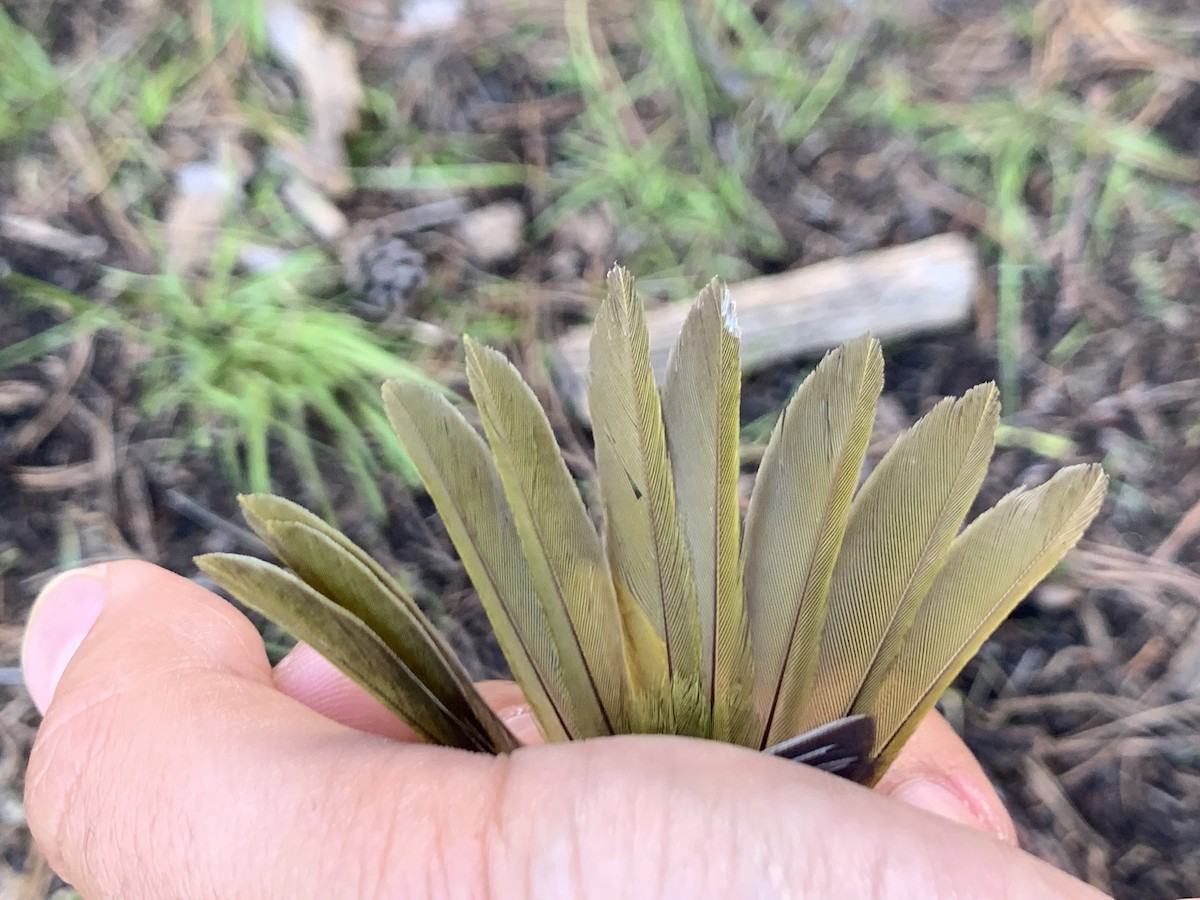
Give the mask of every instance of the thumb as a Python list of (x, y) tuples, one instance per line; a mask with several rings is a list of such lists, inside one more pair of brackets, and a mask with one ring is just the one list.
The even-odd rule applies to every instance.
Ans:
[(55, 869), (87, 898), (135, 900), (173, 896), (265, 897), (614, 897), (735, 896), (1084, 898), (1100, 894), (1003, 843), (804, 767), (716, 743), (661, 737), (624, 737), (526, 749), (502, 758), (394, 741), (352, 730), (309, 709), (277, 689), (253, 625), (220, 598), (183, 579), (142, 563), (116, 563), (70, 575), (43, 594), (32, 615), (24, 650), (25, 673), (45, 716), (26, 775), (29, 827)]

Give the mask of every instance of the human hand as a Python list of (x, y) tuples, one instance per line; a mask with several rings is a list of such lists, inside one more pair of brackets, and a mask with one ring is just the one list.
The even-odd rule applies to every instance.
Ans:
[[(121, 561), (69, 574), (46, 589), (32, 613), (22, 656), (26, 682), (44, 717), (27, 772), (27, 814), (33, 835), (54, 869), (86, 898), (441, 897), (822, 897), (1089, 898), (1101, 894), (1016, 849), (1011, 821), (966, 747), (936, 715), (925, 722), (875, 792), (801, 765), (722, 744), (671, 737), (621, 737), (524, 749), (504, 758), (418, 744), (411, 732), (308, 648), (300, 647), (272, 671), (253, 625), (230, 605), (192, 582), (147, 564)], [(536, 738), (536, 728), (513, 685), (493, 682), (482, 689), (520, 738)]]

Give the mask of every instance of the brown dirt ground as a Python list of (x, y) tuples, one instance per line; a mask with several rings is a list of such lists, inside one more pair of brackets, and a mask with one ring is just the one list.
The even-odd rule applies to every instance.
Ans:
[[(1028, 283), (1022, 325), (1024, 404), (1013, 423), (1072, 438), (1077, 450), (1066, 462), (1103, 460), (1113, 479), (1112, 494), (1087, 540), (1052, 583), (1035, 594), (983, 649), (944, 706), (1012, 807), (1026, 848), (1121, 898), (1164, 898), (1200, 894), (1200, 486), (1200, 243), (1191, 233), (1140, 233), (1121, 225), (1110, 257), (1088, 268), (1060, 253), (1046, 278)], [(37, 588), (67, 560), (136, 554), (192, 576), (194, 553), (246, 548), (229, 488), (208, 460), (194, 456), (166, 466), (157, 453), (165, 426), (142, 418), (125, 347), (106, 337), (82, 341), (0, 376), (0, 559), (16, 558), (0, 579), (0, 667), (16, 665), (23, 616)], [(820, 150), (779, 156), (766, 148), (758, 189), (797, 244), (792, 257), (763, 262), (766, 268), (782, 268), (952, 229), (975, 236), (974, 205), (938, 188), (938, 166), (901, 141), (831, 126), (808, 144)], [(386, 485), (393, 514), (381, 528), (365, 520), (346, 489), (334, 498), (344, 526), (380, 557), (408, 570), (480, 675), (502, 668), (467, 582), (423, 502), (393, 483)], [(995, 376), (993, 293), (984, 293), (973, 332), (929, 337), (888, 348), (885, 402), (874, 453), (938, 399)], [(20, 810), (21, 771), (38, 719), (22, 688), (0, 686), (0, 882), (10, 876), (28, 898), (47, 896), (56, 884), (28, 840)], [(566, 236), (529, 247), (505, 274), (541, 286), (549, 311), (524, 313), (545, 335), (555, 333), (594, 291), (612, 244), (575, 248)], [(7, 241), (0, 254), (14, 269), (86, 292), (97, 276), (88, 264)], [(1200, 90), (1192, 83), (1173, 93), (1154, 127), (1177, 148), (1200, 159)], [(1030, 450), (999, 449), (980, 499), (990, 505), (1015, 484), (1041, 481), (1050, 464)], [(1139, 298), (1130, 263), (1145, 251), (1169, 266), (1173, 301), (1165, 311), (1150, 311)], [(759, 374), (746, 385), (745, 420), (778, 407), (802, 372), (794, 366)], [(447, 78), (412, 101), (428, 128), (448, 118), (480, 127)], [(123, 263), (122, 242), (90, 200), (70, 203), (56, 224), (108, 238), (114, 264)], [(6, 342), (38, 333), (55, 322), (0, 295), (0, 331)], [(518, 155), (531, 154), (556, 125), (539, 115), (499, 118)], [(962, 60), (965, 24), (935, 14), (931, 26), (945, 37), (923, 53)], [(994, 68), (977, 74), (990, 82), (1026, 78), (1029, 62), (1004, 47)], [(797, 186), (816, 185), (836, 202), (817, 219), (796, 204)], [(1048, 362), (1052, 348), (1080, 321), (1089, 329), (1081, 348), (1065, 362)], [(352, 219), (405, 201), (363, 192), (345, 204)], [(1029, 199), (1046, 240), (1069, 244), (1034, 191)], [(1183, 33), (1200, 34), (1189, 4), (1163, 5)], [(452, 74), (470, 66), (467, 54), (451, 47), (437, 63)], [(1081, 227), (1095, 198), (1082, 195), (1062, 231)], [(557, 424), (564, 442), (577, 445), (581, 431), (565, 419)], [(516, 59), (508, 71), (514, 85), (532, 77)], [(527, 342), (511, 348), (520, 361), (536, 358)], [(532, 210), (540, 200), (532, 191), (515, 197)], [(1088, 78), (1100, 84), (1111, 70), (1099, 64)], [(574, 277), (561, 277), (565, 242)], [(468, 198), (476, 205), (499, 196), (482, 193)], [(899, 177), (916, 166), (926, 180)]]

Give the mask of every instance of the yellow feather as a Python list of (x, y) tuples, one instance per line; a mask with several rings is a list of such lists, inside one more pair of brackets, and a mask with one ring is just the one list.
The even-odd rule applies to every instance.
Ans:
[(483, 440), (443, 396), (420, 384), (393, 381), (385, 385), (383, 395), (389, 420), (406, 447), (479, 596), (515, 678), (530, 703), (548, 741), (600, 734), (602, 717), (597, 703), (590, 709), (571, 700), (544, 612), (538, 599), (496, 470)]
[(732, 299), (725, 285), (716, 280), (703, 290), (684, 322), (680, 337), (670, 356), (662, 396), (663, 418), (678, 510), (693, 560), (701, 637), (703, 702), (713, 713), (713, 736), (719, 740), (737, 741), (749, 738), (754, 726), (750, 704), (746, 702), (753, 683), (748, 628), (739, 563), (740, 519), (738, 485), (739, 469), (740, 343)]
[[(589, 393), (599, 479), (604, 506), (607, 549), (619, 596), (632, 598), (648, 618), (665, 646), (665, 658), (670, 680), (701, 682), (700, 636), (693, 567), (679, 520), (667, 451), (659, 395), (650, 366), (647, 329), (642, 305), (634, 290), (632, 277), (619, 267), (609, 274), (609, 292), (597, 316), (591, 344)], [(675, 716), (685, 732), (703, 728), (701, 710), (677, 710)], [(671, 705), (671, 696), (663, 696), (663, 704)]]
[(360, 619), (291, 573), (263, 560), (231, 554), (207, 554), (194, 559), (201, 570), (241, 602), (281, 624), (297, 639), (306, 642), (349, 676), (431, 743), (493, 753), (509, 749), (516, 743), (511, 734), (499, 747), (487, 740), (471, 722), (465, 721), (446, 708), (427, 685)]
[(468, 379), (495, 461), (530, 574), (572, 695), (592, 692), (599, 704), (605, 733), (611, 733), (622, 712), (625, 667), (620, 613), (601, 543), (563, 458), (542, 408), (514, 367), (500, 354), (466, 338)]
[[(665, 643), (644, 611), (619, 580), (615, 585), (625, 647), (626, 669), (626, 681), (631, 693), (641, 697), (636, 709), (645, 709), (646, 697), (653, 695), (661, 700), (667, 695), (659, 688), (669, 684), (669, 668), (667, 662)], [(622, 720), (625, 724), (623, 730), (636, 731), (642, 719), (628, 707)]]
[(755, 745), (761, 748), (796, 735), (795, 724), (812, 690), (829, 583), (848, 517), (851, 497), (858, 478), (883, 382), (882, 355), (877, 341), (863, 336), (828, 354), (803, 383), (777, 423), (764, 456), (750, 501), (742, 551), (742, 564), (754, 659), (754, 704), (763, 724)]
[[(238, 498), (244, 517), (251, 528), (283, 562), (301, 574), (305, 581), (316, 586), (329, 596), (329, 591), (321, 588), (317, 560), (306, 560), (302, 554), (289, 547), (273, 533), (272, 528), (280, 523), (297, 523), (305, 525), (324, 535), (369, 571), (393, 596), (395, 603), (404, 607), (413, 614), (417, 625), (426, 632), (431, 640), (439, 642), (449, 651), (449, 647), (435, 627), (420, 611), (416, 604), (400, 587), (390, 573), (366, 552), (318, 516), (286, 498), (268, 494), (244, 494)], [(306, 567), (309, 571), (301, 572), (297, 565)]]
[[(855, 494), (884, 376), (879, 343), (865, 336), (828, 353), (788, 403), (767, 445), (743, 529), (738, 517), (740, 341), (728, 291), (716, 279), (697, 297), (671, 355), (661, 396), (651, 368), (646, 318), (629, 272), (616, 267), (592, 331), (589, 395), (605, 528), (598, 536), (542, 410), (519, 374), (501, 355), (466, 339), (467, 369), (487, 441), (437, 391), (409, 382), (384, 385), (385, 409), (439, 513), (496, 632), (497, 639), (548, 741), (643, 732), (712, 737), (811, 763), (865, 783), (883, 773), (941, 693), (999, 623), (1080, 537), (1099, 509), (1107, 482), (1098, 466), (1067, 469), (1038, 489), (1015, 491), (958, 534), (984, 476), (999, 414), (995, 388), (987, 384), (939, 405), (898, 441)], [(322, 520), (278, 497), (243, 497), (248, 522), (292, 572), (249, 557), (210, 554), (197, 562), (226, 588), (306, 640), (432, 742), (490, 752), (512, 750), (516, 739), (484, 701), (436, 628), (384, 569)]]
[(885, 769), (924, 716), (997, 626), (1078, 541), (1098, 512), (1105, 494), (1107, 479), (1098, 465), (1065, 468), (1038, 489), (1017, 489), (971, 523), (953, 542), (944, 565), (929, 589), (904, 642), (876, 697), (856, 710), (877, 717), (876, 753), (880, 773)]
[(871, 691), (894, 655), (980, 488), (994, 445), (999, 403), (994, 385), (986, 384), (971, 389), (963, 398), (943, 400), (895, 443), (856, 495), (830, 587), (826, 625), (816, 675), (813, 702), (799, 724), (804, 729), (838, 718), (847, 712), (872, 674)]
[(387, 573), (349, 539), (308, 511), (283, 499), (266, 495), (250, 495), (240, 498), (246, 519), (281, 561), (288, 565), (303, 581), (361, 620), (366, 626), (378, 636), (449, 711), (478, 730), (493, 745), (503, 747), (512, 736), (478, 692), (453, 650), (416, 604)]

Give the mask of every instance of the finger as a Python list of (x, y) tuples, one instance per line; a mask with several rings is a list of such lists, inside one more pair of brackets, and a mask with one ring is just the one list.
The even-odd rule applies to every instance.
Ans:
[[(361, 687), (308, 645), (299, 643), (274, 667), (273, 676), (276, 687), (283, 693), (328, 718), (354, 729), (402, 741), (417, 742), (421, 740), (416, 733)], [(514, 683), (506, 681), (485, 681), (476, 686), (484, 698), (523, 743), (541, 742), (522, 694)]]
[(878, 791), (897, 800), (968, 826), (983, 830), (1014, 846), (1017, 842), (1015, 827), (1002, 801), (971, 751), (939, 713), (931, 711), (921, 723), (877, 786)]
[[(256, 632), (244, 617), (192, 583), (142, 564), (117, 563), (101, 572), (99, 613), (54, 682), (36, 688), (49, 702), (26, 778), (30, 828), (55, 868), (88, 898), (135, 900), (173, 896), (262, 897), (507, 896), (795, 896), (900, 898), (918, 896), (1087, 898), (1101, 895), (1017, 850), (805, 767), (716, 743), (672, 738), (619, 738), (528, 749), (500, 758), (390, 741), (344, 728), (277, 691)], [(54, 602), (75, 592), (69, 580), (38, 602), (25, 648), (26, 676), (55, 670), (43, 660), (60, 656), (58, 613), (79, 604)]]
[[(987, 832), (1015, 846), (1016, 836), (1012, 820), (992, 785), (966, 745), (938, 713), (932, 712), (925, 718), (878, 786), (882, 793), (923, 810)], [(401, 740), (418, 741), (419, 737), (367, 693), (309, 646), (300, 644), (275, 667), (276, 684), (285, 693), (326, 716), (347, 726)], [(513, 682), (483, 682), (479, 687), (485, 697), (523, 744), (543, 743), (535, 721), (519, 688)]]
[[(51, 586), (34, 606), (23, 650), (24, 673), (45, 714), (26, 772), (26, 804), (29, 827), (54, 869), (88, 898), (374, 896), (381, 878), (425, 880), (453, 819), (489, 795), (494, 759), (450, 750), (398, 743), (347, 729), (277, 691), (260, 637), (250, 622), (223, 600), (184, 579), (145, 564), (123, 562), (97, 567)], [(456, 813), (432, 815), (433, 785)]]

